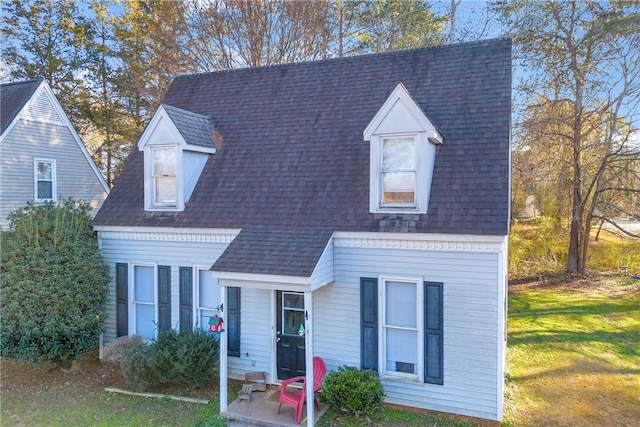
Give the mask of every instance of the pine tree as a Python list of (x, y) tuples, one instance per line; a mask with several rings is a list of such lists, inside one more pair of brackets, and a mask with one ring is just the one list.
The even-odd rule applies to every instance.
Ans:
[(89, 94), (83, 85), (82, 76), (87, 58), (87, 45), (92, 36), (92, 29), (89, 21), (82, 14), (74, 0), (13, 0), (5, 3), (2, 18), (3, 46), (3, 58), (10, 71), (11, 77), (16, 80), (40, 77), (46, 79), (75, 127), (81, 133), (85, 128)]

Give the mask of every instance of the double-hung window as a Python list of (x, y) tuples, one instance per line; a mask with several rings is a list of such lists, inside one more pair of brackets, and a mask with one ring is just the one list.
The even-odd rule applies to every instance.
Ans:
[(417, 158), (416, 141), (415, 136), (404, 136), (400, 137), (385, 137), (381, 138), (382, 142), (381, 181), (381, 207), (405, 207), (412, 208), (416, 207)]
[(136, 265), (134, 268), (134, 280), (132, 306), (133, 316), (132, 329), (131, 333), (142, 337), (146, 339), (154, 339), (156, 336), (156, 326), (157, 322), (156, 311), (156, 299), (155, 270), (155, 266), (146, 266)]
[(35, 193), (34, 198), (36, 202), (57, 201), (56, 164), (55, 160), (34, 159), (34, 169)]
[(421, 280), (416, 280), (400, 278), (381, 278), (381, 338), (380, 365), (383, 375), (401, 377), (417, 380), (422, 377), (423, 355), (423, 316), (421, 304), (423, 297)]
[(160, 207), (173, 207), (177, 206), (177, 201), (178, 191), (176, 147), (170, 146), (161, 146), (157, 147), (152, 147), (152, 189), (151, 193), (153, 206)]
[(197, 318), (196, 323), (199, 328), (203, 330), (208, 330), (209, 326), (209, 319), (217, 314), (221, 317), (220, 308), (220, 287), (218, 281), (208, 269), (198, 269), (198, 282), (196, 300), (196, 314)]

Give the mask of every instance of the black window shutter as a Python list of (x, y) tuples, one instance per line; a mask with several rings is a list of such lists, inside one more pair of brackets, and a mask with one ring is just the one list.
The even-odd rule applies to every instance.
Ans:
[(378, 370), (378, 281), (374, 278), (361, 278), (360, 282), (361, 288), (361, 368), (364, 369)]
[(443, 283), (435, 282), (424, 282), (424, 382), (434, 384), (443, 385)]
[(158, 326), (159, 330), (169, 330), (171, 327), (171, 266), (158, 266)]
[(179, 267), (179, 290), (180, 330), (184, 331), (189, 330), (193, 330), (193, 303), (192, 298), (193, 294), (192, 283), (192, 267)]
[(128, 263), (116, 263), (116, 336), (119, 337), (128, 335)]
[(227, 319), (225, 320), (226, 324), (228, 344), (227, 353), (230, 356), (240, 357), (240, 287), (227, 287), (227, 307), (224, 308), (226, 312)]

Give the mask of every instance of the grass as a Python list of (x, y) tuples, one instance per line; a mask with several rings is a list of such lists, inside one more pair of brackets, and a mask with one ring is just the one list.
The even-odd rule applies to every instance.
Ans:
[[(637, 426), (640, 413), (640, 279), (600, 277), (592, 280), (556, 280), (521, 283), (510, 286), (505, 413), (504, 426)], [(145, 425), (168, 426), (172, 425), (217, 427), (226, 425), (218, 416), (218, 403), (215, 386), (196, 395), (187, 390), (174, 390), (172, 394), (212, 399), (211, 404), (205, 405), (122, 395), (104, 392), (104, 387), (109, 385), (110, 372), (94, 357), (83, 359), (68, 370), (46, 368), (34, 369), (12, 362), (3, 362), (0, 401), (1, 426), (141, 426)], [(317, 424), (324, 427), (412, 426), (470, 427), (474, 424), (385, 408), (379, 414), (366, 418), (358, 418), (330, 410)], [(239, 384), (229, 383), (229, 401), (237, 395)]]
[(509, 303), (509, 328), (507, 362), (507, 397), (505, 403), (505, 425), (516, 426), (542, 425), (549, 426), (596, 426), (605, 425), (628, 426), (637, 425), (640, 418), (640, 281), (627, 278), (601, 278), (597, 280), (583, 280), (526, 284), (511, 286)]
[[(95, 354), (76, 361), (71, 369), (62, 369), (51, 366), (45, 366), (35, 369), (29, 365), (6, 361), (2, 361), (2, 388), (0, 398), (0, 423), (3, 427), (14, 426), (170, 426), (193, 425), (225, 426), (225, 423), (218, 417), (219, 409), (217, 396), (213, 395), (207, 397), (213, 400), (207, 405), (181, 402), (165, 398), (148, 398), (111, 393), (104, 391), (104, 386), (110, 386), (111, 370), (97, 360)], [(186, 394), (185, 390), (176, 390), (176, 394)], [(199, 398), (208, 398), (200, 394)]]

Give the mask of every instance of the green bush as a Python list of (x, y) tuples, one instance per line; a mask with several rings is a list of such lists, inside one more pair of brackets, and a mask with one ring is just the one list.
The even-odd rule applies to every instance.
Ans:
[(135, 391), (144, 391), (155, 382), (151, 366), (150, 348), (140, 336), (134, 335), (132, 336), (124, 336), (117, 339), (114, 344), (105, 351), (104, 358), (107, 362), (115, 364), (126, 382), (128, 387)]
[(97, 348), (105, 317), (109, 276), (109, 270), (102, 257), (91, 226), (90, 207), (86, 202), (75, 202), (70, 199), (57, 203), (47, 203), (38, 207), (31, 203), (9, 215), (9, 229), (2, 232), (0, 286), (2, 297), (0, 301), (0, 347), (2, 357), (36, 363), (54, 363), (68, 367), (72, 360)]
[(198, 387), (206, 386), (211, 380), (219, 376), (219, 346), (215, 339), (200, 331), (182, 331), (168, 330), (159, 332), (158, 339), (148, 344), (139, 336), (132, 336), (120, 337), (105, 353), (105, 359), (109, 362), (114, 363), (130, 388), (137, 391), (148, 390), (158, 386), (171, 385)]
[(372, 415), (380, 410), (385, 395), (383, 387), (377, 372), (370, 370), (360, 370), (354, 367), (346, 366), (340, 366), (337, 371), (331, 371), (325, 377), (321, 391), (321, 395), (324, 401), (328, 403), (331, 407), (337, 410), (345, 410), (355, 415)]
[(158, 340), (150, 345), (150, 366), (157, 384), (175, 384), (187, 386), (202, 387), (206, 385), (215, 377), (219, 376), (219, 347), (217, 341), (202, 331), (182, 331), (168, 330), (159, 332)]

